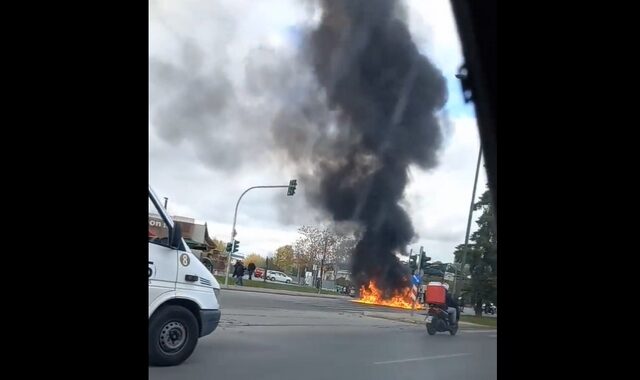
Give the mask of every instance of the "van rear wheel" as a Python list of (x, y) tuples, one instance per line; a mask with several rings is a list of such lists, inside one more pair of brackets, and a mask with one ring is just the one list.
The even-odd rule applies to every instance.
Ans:
[(199, 336), (198, 329), (198, 323), (194, 315), (187, 309), (181, 306), (175, 305), (169, 305), (161, 308), (154, 314), (149, 322), (149, 364), (157, 366), (171, 366), (180, 364), (190, 356), (194, 350)]

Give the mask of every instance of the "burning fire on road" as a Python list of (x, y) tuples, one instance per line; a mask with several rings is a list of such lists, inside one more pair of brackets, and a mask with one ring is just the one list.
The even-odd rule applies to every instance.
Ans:
[[(375, 281), (369, 281), (368, 284), (361, 286), (360, 291), (360, 299), (354, 300), (352, 301), (354, 302), (399, 308), (408, 309), (412, 309), (413, 301), (411, 287), (407, 287), (395, 292), (388, 297), (384, 297), (384, 293), (377, 287)], [(415, 305), (415, 309), (424, 309), (423, 305), (416, 302)]]

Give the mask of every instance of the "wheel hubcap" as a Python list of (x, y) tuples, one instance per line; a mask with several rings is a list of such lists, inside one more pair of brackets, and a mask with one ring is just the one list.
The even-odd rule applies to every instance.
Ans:
[(178, 351), (183, 347), (185, 343), (187, 338), (187, 334), (186, 329), (182, 323), (175, 321), (171, 321), (164, 325), (161, 330), (160, 335), (160, 346), (163, 351), (169, 353), (174, 353)]

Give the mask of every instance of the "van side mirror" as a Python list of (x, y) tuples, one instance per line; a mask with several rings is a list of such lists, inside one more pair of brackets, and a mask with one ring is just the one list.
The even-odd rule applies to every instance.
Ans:
[(172, 231), (172, 234), (170, 242), (170, 246), (173, 248), (179, 248), (181, 245), (181, 241), (182, 237), (180, 224), (178, 223), (174, 223), (174, 227)]

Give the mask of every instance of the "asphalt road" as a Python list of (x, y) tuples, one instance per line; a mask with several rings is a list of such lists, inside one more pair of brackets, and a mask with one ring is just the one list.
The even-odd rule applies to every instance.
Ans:
[[(274, 283), (291, 286), (291, 290), (296, 291), (300, 286), (300, 285), (293, 283), (289, 284), (281, 283), (283, 282), (273, 281), (267, 280), (266, 282), (270, 283)], [(466, 307), (463, 311), (463, 315), (475, 315), (475, 313), (472, 307)], [(486, 317), (497, 318), (497, 313), (492, 315), (493, 314), (483, 313), (483, 317)], [(234, 284), (235, 280), (230, 278), (229, 282), (230, 284)], [(243, 279), (248, 280), (248, 275), (245, 275)], [(391, 312), (397, 309), (390, 308)]]
[(345, 300), (291, 296), (223, 290), (221, 325), (214, 333), (201, 339), (193, 355), (182, 365), (174, 367), (149, 367), (149, 378), (155, 380), (173, 379), (256, 378), (263, 380), (286, 380), (345, 379), (354, 380), (399, 379), (441, 380), (454, 379), (496, 379), (497, 335), (496, 330), (461, 330), (455, 337), (448, 334), (427, 335), (424, 325), (415, 325), (363, 316), (361, 312), (375, 307), (357, 304)]
[(408, 311), (402, 309), (387, 307), (370, 305), (353, 302), (354, 298), (348, 297), (344, 297), (341, 299), (314, 297), (308, 297), (282, 296), (275, 294), (268, 294), (268, 296), (261, 294), (249, 292), (242, 292), (242, 295), (236, 295), (241, 291), (227, 291), (223, 289), (222, 302), (224, 308), (241, 309), (251, 308), (270, 309), (300, 310), (305, 311), (342, 312), (361, 312), (365, 310), (381, 310), (399, 313), (405, 313)]

